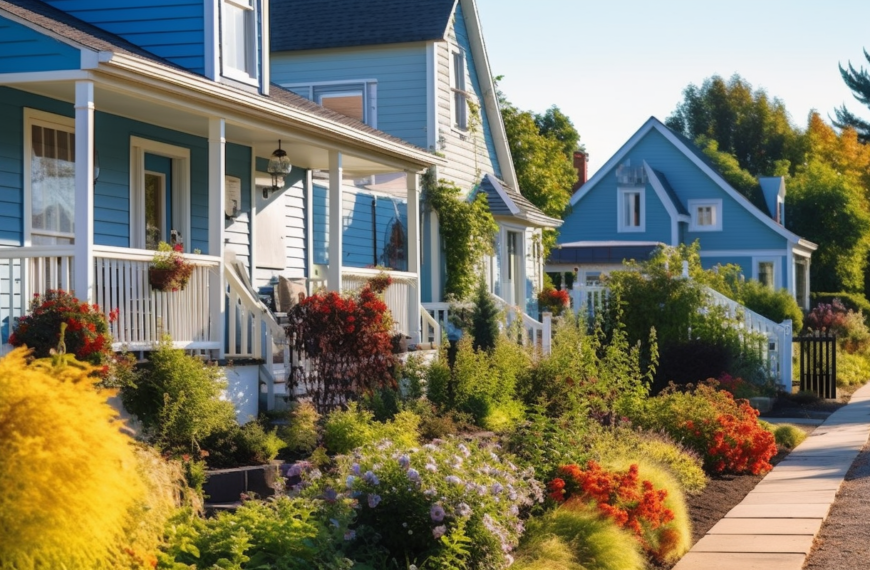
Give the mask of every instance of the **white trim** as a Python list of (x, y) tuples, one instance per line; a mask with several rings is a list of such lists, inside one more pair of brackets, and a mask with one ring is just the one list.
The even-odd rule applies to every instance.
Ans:
[(93, 81), (76, 81), (75, 86), (75, 201), (74, 206), (75, 258), (73, 264), (74, 278), (73, 290), (80, 299), (93, 300), (95, 271), (93, 250), (94, 244), (94, 162), (95, 119), (94, 85)]
[(37, 83), (52, 82), (56, 81), (61, 82), (93, 79), (93, 75), (89, 71), (77, 70), (59, 70), (57, 71), (27, 72), (5, 73), (0, 75), (0, 85), (6, 86), (18, 84)]
[(787, 256), (787, 250), (785, 249), (780, 250), (772, 249), (761, 250), (745, 249), (736, 249), (734, 250), (703, 250), (699, 253), (700, 257), (776, 257)]
[(220, 32), (219, 11), (217, 3), (213, 1), (204, 1), (204, 75), (209, 79), (213, 81), (217, 81), (219, 75), (220, 65), (220, 51), (219, 40), (221, 36)]
[[(723, 227), (722, 199), (693, 199), (688, 201), (688, 208), (690, 215), (689, 232), (703, 232), (722, 231)], [(698, 225), (698, 208), (702, 207), (711, 207), (712, 224), (703, 226)]]
[(428, 42), (426, 45), (426, 88), (427, 122), (427, 148), (434, 152), (439, 151), (438, 147), (437, 93), (436, 92), (438, 84), (436, 52), (436, 42)]
[[(23, 207), (22, 246), (32, 246), (32, 182), (31, 178), (32, 172), (32, 125), (38, 125), (53, 128), (59, 127), (75, 134), (75, 119), (70, 117), (50, 113), (27, 107), (23, 107), (23, 122), (24, 128), (22, 154), (23, 160), (22, 164), (23, 172)], [(65, 237), (73, 240), (75, 233), (70, 234), (58, 234), (58, 237)]]
[[(261, 15), (261, 6), (257, 0), (246, 1), (230, 0), (219, 0), (221, 18), (220, 19), (221, 24), (219, 45), (221, 50), (220, 59), (221, 76), (226, 78), (253, 86), (260, 87), (263, 46), (257, 41), (259, 36), (258, 25)], [(228, 3), (237, 9), (251, 12), (251, 23), (246, 22), (244, 45), (245, 51), (253, 48), (255, 53), (251, 56), (253, 61), (246, 61), (246, 67), (250, 65), (251, 74), (248, 69), (239, 69), (229, 66), (224, 51), (224, 46), (228, 44), (226, 36), (226, 26), (227, 20), (225, 7)]]
[(783, 287), (782, 282), (781, 270), (782, 256), (752, 256), (752, 278), (759, 281), (759, 263), (773, 263), (774, 280), (773, 289), (776, 291)]
[(191, 220), (190, 203), (191, 195), (190, 172), (191, 166), (190, 149), (139, 137), (130, 136), (130, 243), (132, 248), (145, 249), (144, 204), (144, 161), (146, 153), (172, 158), (172, 220), (165, 221), (172, 227), (180, 231), (187, 252), (191, 252)]
[[(146, 169), (142, 171), (146, 177), (149, 175), (156, 176), (161, 179), (161, 183), (159, 205), (159, 215), (161, 222), (160, 235), (164, 236), (168, 234), (169, 227), (167, 227), (168, 222), (165, 209), (166, 199), (166, 175), (161, 172), (150, 171)], [(147, 214), (147, 213), (143, 207), (143, 214)], [(147, 226), (146, 228), (146, 242), (147, 240)]]
[[(645, 192), (645, 187), (639, 186), (634, 187), (619, 187), (617, 193), (617, 229), (618, 233), (632, 233), (645, 232), (646, 211)], [(640, 198), (639, 201), (640, 205), (639, 222), (639, 226), (630, 226), (625, 224), (623, 216), (626, 204), (625, 200), (627, 194), (639, 194)]]
[(786, 259), (786, 272), (787, 288), (792, 297), (796, 297), (796, 281), (795, 277), (796, 273), (795, 266), (795, 260), (793, 251), (793, 247), (789, 247)]
[[(671, 246), (677, 246), (679, 242), (679, 221), (683, 221), (684, 216), (679, 213), (675, 205), (655, 172), (648, 163), (644, 159), (643, 164), (648, 179), (656, 194), (668, 213), (671, 220)], [(645, 211), (644, 214), (643, 212), (645, 226)], [(628, 232), (634, 230), (624, 230)]]
[(260, 82), (260, 92), (264, 95), (268, 96), (271, 79), (270, 48), (270, 27), (269, 0), (260, 0), (259, 6), (260, 40), (258, 59)]

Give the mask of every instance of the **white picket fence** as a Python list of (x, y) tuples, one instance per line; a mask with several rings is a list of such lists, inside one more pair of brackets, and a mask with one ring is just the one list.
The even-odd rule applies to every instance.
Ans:
[[(744, 332), (761, 334), (767, 341), (767, 347), (760, 349), (764, 352), (770, 374), (777, 379), (782, 389), (790, 392), (792, 384), (792, 323), (790, 319), (777, 323), (752, 311), (711, 288), (706, 287), (706, 291), (713, 303), (724, 308), (726, 315)], [(591, 319), (605, 306), (609, 296), (608, 287), (601, 285), (584, 285), (576, 281), (570, 295), (575, 313), (582, 313)]]

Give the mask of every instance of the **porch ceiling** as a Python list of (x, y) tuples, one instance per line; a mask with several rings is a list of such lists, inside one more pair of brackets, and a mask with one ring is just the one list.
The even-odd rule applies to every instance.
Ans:
[[(150, 93), (146, 90), (137, 91), (113, 83), (103, 83), (96, 79), (94, 83), (95, 110), (201, 137), (208, 138), (208, 117), (227, 115), (214, 109), (205, 108), (192, 101), (169, 100), (160, 94)], [(302, 133), (288, 125), (267, 126), (254, 119), (248, 120), (226, 117), (226, 141), (252, 147), (257, 157), (268, 158), (277, 147), (279, 139), (294, 166), (310, 169), (328, 170), (330, 149), (329, 141), (313, 142), (311, 133)], [(359, 153), (344, 151), (342, 164), (346, 178), (355, 178), (401, 170), (387, 158), (379, 163), (376, 149), (361, 149)], [(74, 104), (75, 98), (75, 81), (53, 81), (49, 82), (16, 83), (13, 88)]]

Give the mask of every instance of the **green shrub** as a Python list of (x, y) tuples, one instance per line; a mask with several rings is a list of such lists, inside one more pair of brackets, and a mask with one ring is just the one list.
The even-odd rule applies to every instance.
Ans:
[(840, 351), (837, 357), (837, 386), (846, 386), (861, 385), (870, 380), (870, 361), (866, 355), (862, 353), (850, 353), (846, 351)]
[(376, 442), (383, 439), (391, 439), (400, 444), (412, 447), (419, 443), (419, 435), (420, 417), (408, 410), (400, 412), (391, 420), (383, 423), (375, 420), (371, 412), (363, 409), (356, 403), (351, 403), (346, 410), (336, 410), (327, 415), (324, 427), (324, 444), (331, 453), (338, 454), (345, 454), (363, 445)]
[(121, 392), (122, 401), (127, 410), (138, 418), (148, 439), (164, 452), (178, 454), (191, 454), (198, 457), (204, 439), (218, 432), (225, 432), (237, 425), (233, 406), (231, 402), (220, 399), (226, 383), (219, 368), (205, 363), (194, 357), (185, 354), (182, 350), (173, 348), (167, 338), (162, 341), (150, 355), (150, 360), (136, 385), (123, 388)]
[(831, 304), (834, 299), (839, 299), (847, 309), (856, 312), (860, 312), (866, 316), (870, 315), (870, 303), (864, 295), (859, 293), (843, 292), (830, 293), (822, 292), (815, 292), (810, 294), (811, 302), (815, 305), (822, 303)]
[(225, 429), (213, 432), (203, 440), (202, 446), (209, 451), (206, 461), (211, 468), (227, 468), (248, 465), (265, 464), (271, 462), (282, 448), (286, 447), (286, 443), (277, 435), (277, 428), (266, 429), (258, 421), (252, 421), (242, 426), (232, 425)]
[(440, 408), (446, 409), (452, 406), (453, 398), (451, 386), (451, 371), (446, 362), (446, 356), (442, 355), (439, 359), (431, 364), (426, 372), (426, 392), (428, 400)]
[(775, 322), (780, 323), (787, 319), (792, 319), (793, 331), (801, 331), (803, 327), (803, 312), (792, 295), (784, 288), (775, 291), (753, 279), (745, 282), (741, 288), (741, 296), (739, 300), (749, 309)]
[(803, 430), (796, 426), (789, 424), (784, 424), (776, 427), (774, 433), (777, 445), (784, 447), (788, 449), (793, 449), (806, 439), (807, 435)]
[(601, 517), (587, 505), (575, 504), (554, 510), (541, 517), (531, 518), (526, 524), (526, 530), (517, 553), (516, 563), (511, 567), (517, 570), (644, 570), (646, 564), (639, 545), (628, 532), (619, 528), (612, 520)]
[(549, 416), (545, 404), (538, 404), (530, 409), (526, 416), (526, 420), (515, 429), (507, 438), (507, 448), (522, 466), (533, 469), (538, 479), (548, 480), (555, 476), (556, 469), (561, 465), (572, 463), (584, 463), (591, 458), (588, 442), (595, 441), (594, 421), (590, 419), (587, 408), (579, 407), (555, 418)]
[(499, 311), (493, 299), (488, 290), (485, 280), (481, 278), (478, 283), (473, 299), (474, 303), (471, 316), (472, 326), (470, 332), (473, 338), (474, 349), (486, 351), (494, 348), (499, 337)]
[(503, 433), (511, 431), (525, 418), (525, 410), (523, 404), (514, 400), (508, 401), (496, 403), (489, 407), (488, 412), (482, 422), (482, 427), (497, 433)]
[(305, 570), (313, 568), (348, 569), (353, 564), (343, 557), (336, 547), (344, 541), (321, 513), (322, 501), (299, 498), (279, 497), (270, 501), (248, 501), (234, 512), (223, 512), (212, 518), (202, 519), (188, 510), (180, 511), (167, 527), (166, 542), (160, 555), (160, 568), (178, 568), (181, 564), (185, 568), (205, 569), (218, 568), (279, 568), (287, 570)]
[(320, 417), (315, 408), (310, 402), (302, 402), (294, 405), (289, 412), (287, 425), (279, 430), (279, 435), (284, 441), (290, 451), (306, 454), (310, 453), (316, 448), (319, 436), (317, 426)]

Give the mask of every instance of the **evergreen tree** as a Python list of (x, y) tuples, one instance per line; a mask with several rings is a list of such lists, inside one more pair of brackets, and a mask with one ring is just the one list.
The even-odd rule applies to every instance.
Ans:
[(494, 348), (499, 334), (498, 318), (499, 312), (492, 297), (489, 293), (484, 279), (480, 279), (475, 293), (474, 304), (472, 311), (472, 329), (473, 345), (476, 350), (489, 350)]
[[(850, 62), (845, 70), (841, 64), (839, 70), (844, 81), (858, 101), (864, 105), (870, 108), (870, 72), (863, 67), (856, 69)], [(870, 142), (870, 122), (860, 118), (848, 110), (844, 104), (835, 110), (836, 119), (833, 123), (840, 128), (851, 127), (857, 131), (860, 141), (866, 143)], [(870, 63), (870, 56), (865, 48), (864, 53), (866, 59)]]

